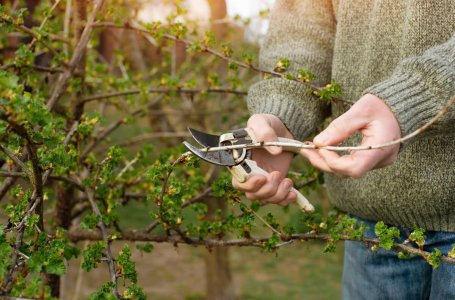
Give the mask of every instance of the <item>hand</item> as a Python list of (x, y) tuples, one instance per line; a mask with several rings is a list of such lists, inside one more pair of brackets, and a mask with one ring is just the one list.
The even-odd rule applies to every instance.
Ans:
[[(383, 143), (398, 139), (402, 136), (399, 124), (392, 111), (384, 101), (372, 94), (367, 94), (362, 97), (345, 113), (333, 121), (327, 128), (314, 138), (313, 143), (318, 146), (338, 145), (356, 132), (359, 131), (363, 136), (361, 146), (374, 145)], [(400, 145), (396, 145), (390, 147), (372, 150), (353, 151), (348, 155), (340, 156), (335, 152), (322, 149), (314, 150), (302, 150), (301, 153), (316, 167), (325, 172), (333, 173), (340, 177), (346, 177), (359, 178), (365, 175), (369, 171), (373, 169), (384, 167), (393, 163), (396, 159)]]
[[(284, 177), (287, 173), (294, 154), (282, 151), (281, 147), (276, 147), (272, 146), (264, 149), (256, 149), (252, 150), (252, 157), (260, 167), (270, 173), (268, 176), (258, 175), (251, 175), (246, 182), (242, 183), (233, 178), (232, 183), (235, 188), (244, 192), (247, 198), (251, 200), (259, 200), (262, 204), (273, 203), (285, 206), (296, 199), (296, 194), (290, 191), (293, 185), (292, 180)], [(251, 128), (254, 132), (258, 141), (276, 141), (278, 137), (292, 138), (292, 134), (287, 129), (278, 117), (270, 114), (256, 114), (251, 116), (247, 123), (247, 127)]]

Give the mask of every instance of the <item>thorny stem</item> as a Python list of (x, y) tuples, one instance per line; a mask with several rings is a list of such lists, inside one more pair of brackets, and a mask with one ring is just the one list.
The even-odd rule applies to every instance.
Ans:
[(75, 50), (68, 67), (65, 72), (60, 75), (58, 80), (54, 87), (52, 94), (47, 103), (47, 107), (51, 112), (57, 103), (64, 91), (69, 81), (73, 75), (79, 62), (82, 58), (90, 38), (93, 29), (93, 25), (95, 21), (95, 17), (101, 8), (105, 0), (95, 0), (94, 7), (85, 27), (77, 44)]
[[(150, 88), (145, 91), (150, 94), (155, 93), (170, 93), (174, 92), (182, 94), (188, 94), (211, 93), (231, 94), (242, 95), (246, 95), (247, 93), (246, 91), (230, 89), (222, 88), (193, 89), (184, 88), (180, 88)], [(97, 100), (110, 98), (130, 95), (139, 94), (144, 90), (136, 89), (107, 93), (105, 94), (96, 95), (85, 97), (81, 102), (86, 103)]]
[(0, 144), (0, 150), (6, 155), (23, 170), (30, 179), (32, 178), (32, 174), (31, 172), (24, 163), (7, 148)]
[[(116, 269), (115, 261), (114, 260), (111, 249), (107, 230), (103, 220), (103, 216), (96, 202), (94, 192), (90, 188), (86, 187), (85, 192), (91, 205), (93, 211), (100, 219), (98, 224), (102, 237), (102, 238), (106, 245), (106, 252), (105, 252), (108, 262), (109, 271), (111, 276), (111, 281), (114, 285), (113, 289), (112, 291), (116, 298), (120, 299), (121, 298), (118, 291)], [(79, 184), (83, 184), (80, 181)]]
[[(180, 244), (200, 245), (208, 247), (219, 246), (234, 246), (241, 247), (246, 246), (263, 247), (264, 243), (268, 241), (270, 237), (263, 237), (239, 239), (231, 239), (227, 240), (219, 239), (202, 239), (199, 237), (190, 237), (186, 236), (184, 240), (179, 234), (166, 236), (160, 235), (153, 235), (143, 231), (124, 231), (117, 239), (122, 240), (142, 242), (170, 243), (175, 245)], [(309, 232), (307, 233), (299, 233), (281, 237), (282, 242), (317, 240), (329, 241), (333, 239), (330, 234)], [(103, 239), (99, 232), (74, 229), (69, 231), (69, 239), (75, 242), (83, 240), (92, 240), (94, 241)], [(401, 251), (427, 259), (431, 253), (427, 251), (415, 248), (403, 243), (395, 243), (392, 249), (397, 252)], [(375, 238), (364, 238), (360, 240), (354, 238), (347, 235), (339, 235), (341, 241), (354, 241), (363, 242), (368, 245), (379, 245), (380, 241)], [(455, 258), (444, 255), (440, 257), (442, 262), (451, 264), (455, 264)], [(283, 246), (288, 243), (282, 243)]]
[(54, 55), (58, 56), (58, 52), (53, 48), (46, 42), (41, 38), (40, 34), (39, 34), (33, 30), (23, 25), (18, 25), (14, 24), (14, 22), (11, 18), (11, 17), (1, 14), (0, 15), (0, 21), (7, 23), (13, 24), (18, 30), (31, 36), (36, 40), (37, 40)]
[[(182, 209), (192, 204), (200, 201), (207, 196), (212, 192), (212, 188), (207, 188), (202, 192), (194, 197), (185, 201), (182, 205), (181, 207)], [(157, 220), (156, 220), (153, 222), (144, 229), (145, 232), (149, 233), (159, 225), (161, 223)]]
[[(278, 72), (266, 70), (260, 68), (251, 64), (239, 61), (216, 50), (207, 46), (203, 46), (202, 51), (203, 52), (209, 53), (221, 59), (245, 69), (248, 69), (260, 73), (275, 77), (285, 78), (285, 74)], [(147, 34), (151, 34), (151, 31), (141, 27), (135, 26), (132, 24), (128, 23), (124, 25), (119, 25), (109, 22), (98, 22), (93, 25), (95, 27), (109, 27), (129, 30), (133, 30), (139, 32)], [(193, 43), (191, 41), (168, 34), (163, 34), (162, 36), (163, 38), (171, 41), (184, 43), (187, 48)], [(322, 88), (311, 84), (311, 83), (298, 80), (294, 80), (306, 85), (314, 92), (320, 92)], [(341, 99), (335, 97), (331, 99), (336, 102), (340, 102), (345, 103), (351, 105), (354, 103), (353, 101)]]
[[(42, 30), (47, 21), (49, 17), (48, 18), (47, 14), (41, 23), (39, 27), (39, 30)], [(35, 36), (28, 46), (29, 49), (32, 49), (36, 42), (37, 41), (39, 40)], [(60, 2), (60, 0), (57, 0), (51, 8), (49, 12), (49, 16), (51, 14), (58, 5)]]
[[(114, 131), (123, 124), (127, 123), (127, 117), (123, 117), (110, 125), (104, 130), (99, 132), (99, 134), (94, 136), (90, 142), (82, 152), (81, 157), (83, 159), (100, 143), (104, 140)], [(128, 114), (132, 117), (136, 117), (144, 115), (149, 107), (151, 107), (160, 101), (163, 98), (158, 98), (148, 104), (144, 107), (141, 107)]]

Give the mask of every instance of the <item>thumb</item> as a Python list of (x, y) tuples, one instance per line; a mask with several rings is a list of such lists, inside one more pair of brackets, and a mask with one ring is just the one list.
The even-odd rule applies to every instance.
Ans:
[[(249, 120), (247, 126), (253, 130), (257, 142), (273, 142), (278, 140), (277, 134), (275, 130), (270, 123), (266, 116), (262, 115), (253, 115)], [(280, 154), (282, 151), (281, 147), (273, 146), (264, 147), (270, 154), (275, 155)]]
[(363, 128), (367, 125), (369, 121), (365, 118), (359, 116), (352, 112), (352, 110), (348, 110), (347, 112), (342, 115), (331, 122), (328, 127), (316, 136), (313, 141), (316, 146), (324, 146), (335, 145), (339, 144), (348, 138), (358, 130)]

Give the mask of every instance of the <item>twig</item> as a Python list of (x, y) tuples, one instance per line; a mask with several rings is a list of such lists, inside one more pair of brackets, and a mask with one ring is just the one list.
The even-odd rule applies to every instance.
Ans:
[[(109, 271), (111, 276), (111, 281), (114, 285), (112, 291), (116, 298), (120, 299), (121, 298), (118, 291), (117, 282), (116, 267), (114, 259), (112, 253), (110, 245), (110, 241), (108, 237), (108, 233), (106, 227), (103, 220), (103, 216), (96, 202), (95, 198), (94, 193), (90, 188), (86, 187), (85, 192), (87, 196), (93, 211), (100, 219), (98, 224), (101, 233), (102, 239), (106, 244), (106, 252), (105, 252), (108, 262)], [(80, 181), (79, 184), (83, 184)]]
[[(204, 52), (209, 53), (221, 59), (245, 69), (247, 69), (274, 77), (285, 78), (286, 74), (278, 72), (266, 70), (260, 68), (251, 64), (242, 62), (235, 59), (207, 46), (203, 46), (201, 51)], [(141, 32), (147, 34), (153, 34), (150, 30), (128, 23), (124, 25), (118, 25), (111, 22), (98, 22), (93, 25), (96, 27), (109, 27), (136, 31)], [(168, 34), (162, 34), (162, 38), (172, 41), (176, 42), (180, 42), (184, 44), (188, 48), (193, 42)], [(313, 92), (319, 92), (323, 89), (308, 82), (286, 78), (290, 80), (296, 81), (305, 85), (309, 87)], [(350, 100), (346, 100), (334, 97), (330, 100), (337, 102), (340, 102), (352, 105), (354, 102)]]
[(116, 177), (116, 181), (117, 180), (129, 169), (138, 161), (138, 156), (136, 156), (133, 160), (129, 161), (124, 167), (118, 174)]
[(46, 42), (41, 38), (40, 34), (39, 34), (33, 30), (23, 25), (17, 25), (11, 17), (0, 14), (0, 21), (1, 21), (14, 25), (18, 30), (27, 34), (31, 36), (38, 41), (54, 55), (58, 56), (58, 52), (53, 48)]
[(186, 138), (192, 136), (187, 132), (156, 132), (154, 133), (150, 133), (137, 136), (127, 141), (118, 143), (117, 145), (121, 147), (126, 146), (131, 146), (139, 143), (139, 144), (147, 141), (154, 140), (160, 138)]
[(7, 148), (0, 144), (0, 150), (3, 152), (21, 168), (32, 181), (33, 174), (32, 173), (22, 161), (16, 156)]
[[(41, 23), (39, 27), (39, 30), (42, 30), (48, 19), (48, 15), (47, 14)], [(57, 0), (51, 8), (49, 12), (49, 16), (51, 14), (58, 5), (60, 2), (60, 0)], [(28, 46), (29, 49), (32, 49), (37, 40), (39, 39), (36, 37), (35, 36)]]
[[(204, 190), (204, 191), (190, 199), (186, 200), (182, 205), (181, 207), (182, 209), (192, 204), (200, 201), (207, 196), (212, 192), (212, 188), (211, 187)], [(154, 229), (160, 224), (160, 221), (156, 220), (153, 222), (144, 229), (145, 233), (149, 233)]]
[[(161, 93), (165, 94), (170, 93), (190, 94), (213, 93), (230, 94), (241, 95), (245, 95), (248, 93), (245, 91), (237, 90), (225, 88), (216, 88), (198, 89), (194, 89), (182, 88), (176, 87), (178, 88), (150, 88), (145, 91), (150, 94), (155, 93)], [(92, 101), (109, 98), (116, 97), (138, 94), (144, 91), (140, 89), (132, 89), (128, 90), (108, 93), (104, 94), (96, 95), (85, 97), (82, 101), (83, 103), (87, 103)]]
[[(109, 133), (110, 134), (119, 127), (127, 122), (127, 117), (123, 117), (110, 125), (98, 135), (93, 137), (91, 141), (82, 152), (81, 158), (85, 158), (98, 144), (108, 137)], [(144, 107), (140, 107), (129, 114), (129, 116), (136, 117), (144, 115), (149, 107), (151, 107), (160, 101), (163, 97), (160, 97), (151, 102)]]
[(420, 134), (431, 126), (443, 116), (455, 102), (455, 95), (447, 103), (434, 117), (420, 128), (402, 138), (392, 141), (386, 143), (368, 146), (328, 146), (318, 147), (310, 142), (298, 142), (294, 143), (282, 142), (261, 142), (224, 146), (203, 148), (199, 151), (206, 152), (213, 152), (222, 150), (245, 149), (261, 148), (269, 146), (288, 147), (306, 149), (324, 149), (334, 151), (356, 151), (378, 149), (384, 148), (400, 144)]
[[(43, 66), (33, 64), (31, 65), (26, 65), (26, 66), (36, 70), (39, 71), (51, 73), (63, 73), (65, 69), (61, 68), (55, 68)], [(16, 64), (12, 63), (10, 64), (8, 64), (0, 66), (0, 70), (4, 70), (10, 68), (15, 68), (16, 66)]]
[[(71, 13), (72, 2), (71, 0), (67, 0), (66, 2), (65, 11), (64, 22), (63, 35), (65, 39), (68, 39), (69, 37), (69, 32)], [(63, 48), (65, 53), (68, 54), (68, 45), (64, 43)]]
[(63, 93), (69, 81), (73, 75), (77, 66), (83, 55), (85, 51), (87, 45), (89, 41), (96, 15), (101, 8), (105, 0), (95, 0), (94, 7), (92, 12), (88, 19), (87, 23), (75, 48), (75, 50), (67, 69), (60, 75), (58, 80), (54, 87), (52, 94), (47, 103), (47, 107), (49, 111), (52, 111), (54, 107)]

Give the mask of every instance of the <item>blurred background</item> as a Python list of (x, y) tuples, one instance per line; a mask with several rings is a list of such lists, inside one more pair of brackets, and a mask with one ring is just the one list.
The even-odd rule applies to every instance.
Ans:
[[(258, 73), (247, 69), (235, 68), (227, 61), (203, 51), (189, 51), (188, 45), (180, 42), (163, 41), (155, 36), (122, 28), (124, 24), (147, 28), (153, 21), (168, 24), (184, 23), (189, 41), (209, 37), (217, 47), (227, 45), (234, 58), (256, 66), (259, 47), (269, 25), (268, 19), (274, 0), (117, 0), (105, 2), (105, 19), (114, 18), (113, 25), (99, 27), (90, 43), (85, 60), (85, 70), (82, 88), (74, 84), (69, 89), (77, 96), (86, 96), (85, 116), (100, 118), (94, 133), (101, 133), (115, 125), (115, 132), (92, 147), (93, 154), (98, 155), (114, 144), (123, 147), (131, 154), (141, 151), (145, 145), (150, 145), (150, 157), (157, 158), (163, 149), (175, 148), (182, 153), (181, 142), (189, 138), (186, 128), (193, 127), (209, 132), (218, 133), (244, 126), (248, 116), (244, 95), (250, 85), (261, 79)], [(341, 299), (342, 244), (338, 246), (335, 253), (323, 254), (324, 243), (315, 241), (287, 244), (274, 253), (268, 253), (258, 248), (207, 249), (200, 247), (154, 243), (152, 253), (135, 251), (132, 258), (137, 267), (139, 284), (150, 299), (209, 299)], [(104, 283), (109, 280), (109, 272), (104, 264), (88, 273), (81, 269), (81, 258), (70, 260), (68, 270), (61, 280), (61, 298), (69, 300), (86, 299)], [(1, 0), (2, 4), (28, 8), (31, 13), (25, 21), (34, 26), (50, 5), (57, 4), (51, 24), (55, 21), (56, 31), (65, 33), (63, 26), (67, 19), (76, 19), (74, 5), (90, 7), (91, 1), (85, 0), (50, 1), (29, 0), (25, 1), (9, 1)], [(116, 209), (123, 230), (148, 227), (156, 207), (148, 199), (127, 201)], [(264, 213), (271, 212), (283, 223), (289, 223), (298, 228), (302, 215), (296, 208), (266, 207)], [(149, 87), (172, 88), (217, 88), (244, 92), (239, 94), (229, 92), (214, 94), (204, 92), (160, 94), (148, 91)], [(329, 210), (323, 184), (303, 189), (312, 203), (316, 204), (322, 215), (326, 215)], [(6, 64), (23, 41), (21, 35), (9, 35), (1, 51), (2, 63)], [(295, 158), (292, 171), (312, 177), (314, 172), (302, 158)], [(100, 103), (89, 98), (102, 93), (131, 90), (138, 88), (138, 92), (112, 97)], [(231, 209), (224, 201), (214, 198), (208, 201), (209, 213)], [(87, 208), (80, 204), (73, 211), (72, 225), (79, 224)], [(219, 168), (200, 164), (207, 178), (220, 174)], [(112, 244), (116, 254), (126, 242), (135, 249), (136, 243), (119, 241)], [(52, 66), (52, 61), (44, 55), (37, 57), (37, 62)], [(187, 223), (197, 221), (194, 213), (184, 216)], [(71, 44), (62, 46), (62, 58), (71, 50)], [(257, 232), (269, 233), (268, 229), (258, 224)], [(81, 240), (77, 245), (84, 250), (89, 243)], [(48, 74), (45, 82), (53, 82), (55, 75)], [(138, 106), (147, 108), (137, 113), (132, 109)], [(48, 218), (53, 218), (54, 211), (47, 210)], [(66, 35), (68, 39), (74, 38), (75, 33)]]

